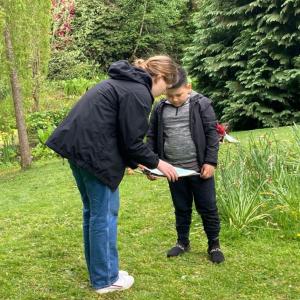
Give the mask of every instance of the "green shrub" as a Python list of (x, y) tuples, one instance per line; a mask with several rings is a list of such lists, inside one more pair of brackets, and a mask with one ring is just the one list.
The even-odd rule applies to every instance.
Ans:
[(12, 131), (6, 132), (2, 132), (1, 135), (1, 139), (3, 144), (1, 148), (0, 149), (0, 164), (7, 164), (13, 162), (17, 160), (18, 153), (18, 149), (15, 140), (15, 136), (14, 131), (10, 130)]
[(9, 95), (10, 91), (9, 85), (3, 81), (1, 79), (0, 81), (0, 101), (2, 101)]
[(41, 129), (38, 129), (38, 137), (39, 141), (43, 144), (45, 144), (47, 140), (50, 136), (54, 130), (56, 128), (52, 127), (50, 127), (45, 130)]
[(66, 80), (58, 82), (58, 84), (64, 92), (65, 94), (69, 96), (74, 95), (79, 96), (83, 94), (90, 88), (105, 78), (101, 78), (96, 78), (92, 80), (84, 79), (86, 78), (73, 78), (75, 79)]
[(40, 136), (42, 131), (47, 131), (52, 130), (60, 124), (61, 122), (66, 116), (69, 111), (68, 107), (57, 111), (51, 111), (35, 112), (28, 115), (26, 119), (28, 135), (29, 135), (29, 140), (32, 147), (36, 146), (39, 142), (40, 138), (39, 137), (39, 129), (40, 131)]
[(69, 79), (63, 80), (50, 81), (48, 86), (53, 86), (57, 92), (58, 89), (59, 90), (64, 94), (67, 96), (74, 96), (78, 97), (84, 94), (87, 90), (95, 85), (101, 81), (107, 78), (107, 76), (103, 74), (92, 79), (87, 79), (82, 77), (78, 78)]
[(51, 52), (51, 58), (49, 64), (48, 79), (53, 80), (66, 80), (83, 77), (87, 78), (91, 78), (95, 77), (98, 71), (98, 67), (90, 63), (82, 56), (78, 50), (73, 50), (67, 49), (69, 50), (61, 50)]
[(55, 127), (49, 127), (49, 128), (42, 130), (44, 129), (38, 129), (37, 133), (39, 141), (39, 142), (32, 150), (32, 154), (33, 158), (37, 160), (38, 159), (55, 157), (56, 156), (55, 152), (46, 146), (45, 143), (52, 133), (54, 131)]
[(32, 157), (35, 159), (33, 160), (46, 159), (51, 158), (57, 156), (56, 153), (42, 143), (38, 143), (33, 149), (32, 147)]
[(26, 119), (27, 127), (29, 133), (32, 134), (36, 134), (36, 136), (39, 129), (40, 129), (44, 130), (49, 128), (58, 126), (61, 122), (66, 116), (69, 111), (69, 108), (64, 108), (64, 109), (56, 111), (49, 111), (35, 112), (28, 115)]
[(0, 131), (4, 132), (8, 132), (13, 129), (16, 128), (16, 124), (14, 108), (12, 99), (8, 97), (7, 98), (0, 100)]

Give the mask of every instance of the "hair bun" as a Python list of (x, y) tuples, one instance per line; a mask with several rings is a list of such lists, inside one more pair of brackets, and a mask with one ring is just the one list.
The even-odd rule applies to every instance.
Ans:
[(143, 59), (137, 59), (134, 61), (134, 65), (137, 67), (141, 68), (145, 68), (147, 66), (147, 62)]
[(146, 60), (142, 59), (136, 59), (133, 64), (135, 66), (144, 70), (145, 71), (154, 79), (158, 76), (162, 76), (165, 81), (168, 85), (171, 85), (177, 82), (177, 74), (178, 72), (177, 67), (178, 67), (176, 63), (168, 56), (164, 55), (157, 55), (159, 56), (154, 56), (150, 57)]

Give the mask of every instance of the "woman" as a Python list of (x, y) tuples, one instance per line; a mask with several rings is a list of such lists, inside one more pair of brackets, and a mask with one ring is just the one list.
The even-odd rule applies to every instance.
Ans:
[(149, 168), (157, 168), (167, 176), (168, 180), (177, 181), (177, 175), (175, 170), (172, 166), (158, 158), (143, 142), (144, 137), (148, 128), (148, 118), (154, 98), (162, 94), (168, 86), (174, 84), (177, 79), (177, 65), (167, 56), (155, 56), (145, 60), (137, 60), (132, 66), (126, 61), (119, 61), (111, 65), (108, 72), (110, 78), (101, 82), (87, 92), (74, 107), (65, 119), (49, 138), (46, 144), (57, 153), (68, 159), (83, 201), (83, 229), (85, 256), (92, 286), (99, 294), (131, 288), (134, 278), (124, 271), (119, 271), (117, 244), (117, 221), (119, 206), (119, 197), (118, 186), (122, 179), (126, 166), (134, 168), (139, 164), (143, 165)]

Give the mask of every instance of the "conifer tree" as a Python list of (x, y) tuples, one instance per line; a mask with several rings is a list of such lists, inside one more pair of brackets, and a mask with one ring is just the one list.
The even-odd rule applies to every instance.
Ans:
[(215, 101), (218, 114), (223, 121), (228, 121), (236, 128), (250, 128), (286, 125), (300, 121), (300, 37), (299, 33), (300, 25), (300, 0), (294, 0), (237, 0), (233, 1), (223, 0), (204, 0), (195, 17), (196, 31), (192, 45), (188, 50), (185, 59), (191, 74), (196, 80), (198, 89)]

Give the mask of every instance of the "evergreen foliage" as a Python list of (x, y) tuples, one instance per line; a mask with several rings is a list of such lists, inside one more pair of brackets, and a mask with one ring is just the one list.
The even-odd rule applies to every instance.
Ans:
[[(183, 49), (190, 41), (190, 36), (186, 31), (190, 30), (189, 24), (191, 12), (193, 7), (190, 3), (195, 1), (182, 0), (178, 1), (154, 0), (146, 0), (142, 1), (132, 0), (101, 1), (97, 0), (76, 0), (75, 15), (71, 25), (72, 31), (71, 35), (72, 41), (67, 48), (53, 52), (50, 68), (50, 78), (56, 78), (60, 71), (60, 62), (70, 53), (73, 58), (73, 65), (83, 64), (82, 68), (85, 73), (89, 73), (87, 69), (92, 66), (106, 72), (107, 67), (114, 61), (122, 59), (127, 59), (131, 60), (137, 57), (144, 57), (155, 54), (165, 53), (170, 55), (179, 60), (183, 55)], [(72, 60), (67, 63), (72, 70)], [(71, 75), (66, 74), (67, 78), (71, 78)]]
[(300, 0), (294, 0), (237, 0), (233, 1), (225, 0), (203, 0), (195, 19), (196, 31), (193, 42), (186, 53), (185, 62), (188, 66), (191, 74), (196, 80), (197, 88), (203, 93), (211, 97), (215, 102), (218, 115), (224, 121), (229, 121), (233, 127), (240, 129), (244, 128), (267, 127), (285, 125), (300, 121), (300, 37), (299, 33), (300, 25)]
[(74, 25), (74, 33), (77, 46), (84, 50), (84, 54), (91, 60), (97, 63), (105, 69), (112, 62), (121, 59), (128, 59), (148, 55), (155, 53), (172, 53), (171, 49), (179, 42), (176, 40), (175, 31), (171, 29), (178, 21), (180, 14), (180, 10), (182, 10), (186, 1), (170, 1), (144, 0), (143, 2), (134, 0), (100, 1), (95, 0), (78, 0), (76, 8), (76, 15)]

